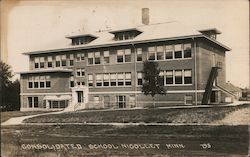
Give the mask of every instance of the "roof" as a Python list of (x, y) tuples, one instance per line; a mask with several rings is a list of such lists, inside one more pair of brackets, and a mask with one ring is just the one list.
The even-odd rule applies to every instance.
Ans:
[(72, 71), (72, 69), (59, 69), (53, 68), (55, 69), (49, 69), (37, 70), (27, 71), (21, 72), (17, 72), (17, 74), (28, 74), (43, 73), (53, 73), (57, 72), (64, 73), (71, 73)]
[[(178, 22), (174, 21), (171, 22), (161, 23), (146, 25), (142, 25), (135, 27), (130, 27), (129, 30), (132, 28), (141, 32), (143, 32), (134, 38), (127, 40), (120, 40), (118, 41), (114, 40), (114, 34), (110, 33), (111, 32), (116, 32), (117, 30), (118, 29), (104, 31), (100, 31), (92, 33), (90, 35), (98, 37), (98, 38), (87, 44), (81, 45), (73, 45), (69, 44), (52, 47), (47, 49), (43, 49), (34, 51), (25, 52), (24, 54), (29, 55), (34, 54), (47, 53), (65, 51), (75, 50), (86, 49), (103, 47), (114, 46), (131, 44), (135, 44), (149, 42), (153, 42), (171, 40), (184, 39), (189, 38), (202, 37), (206, 38), (206, 36), (202, 34), (202, 33), (198, 31), (188, 27)], [(224, 45), (214, 40), (210, 40), (213, 42), (223, 48), (227, 51), (231, 50), (230, 49)], [(124, 28), (126, 29), (119, 29), (119, 31), (124, 30), (128, 30), (128, 28)]]
[(209, 29), (203, 29), (198, 31), (201, 32), (211, 32), (215, 34), (221, 34), (221, 31), (217, 30), (219, 29), (213, 28), (207, 28)]
[(90, 34), (80, 34), (76, 35), (69, 35), (65, 37), (69, 39), (80, 37), (92, 37), (97, 38), (97, 36)]
[(222, 84), (220, 84), (221, 87), (231, 92), (242, 92), (242, 89), (234, 85), (229, 82)]

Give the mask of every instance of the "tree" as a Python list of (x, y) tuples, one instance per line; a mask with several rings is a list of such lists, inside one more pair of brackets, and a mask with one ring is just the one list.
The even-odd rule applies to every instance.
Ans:
[(1, 107), (1, 111), (14, 110), (19, 110), (20, 106), (19, 98), (20, 90), (20, 84), (18, 80), (17, 80), (13, 82), (11, 80), (13, 76), (12, 73), (11, 67), (7, 64), (1, 61), (0, 62), (0, 98), (1, 102), (0, 107)]
[(160, 70), (158, 67), (158, 63), (156, 62), (149, 61), (145, 61), (143, 64), (144, 83), (142, 85), (142, 92), (146, 95), (151, 95), (152, 99), (153, 97), (154, 106), (155, 108), (155, 95), (158, 94), (162, 95), (166, 95), (166, 91), (164, 87), (163, 81), (163, 77), (159, 76)]

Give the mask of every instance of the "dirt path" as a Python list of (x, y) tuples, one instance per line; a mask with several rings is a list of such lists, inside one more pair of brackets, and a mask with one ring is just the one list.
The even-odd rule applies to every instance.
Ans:
[(250, 108), (243, 108), (245, 109), (241, 109), (234, 112), (232, 112), (227, 115), (226, 116), (224, 119), (217, 121), (215, 121), (215, 123), (224, 124), (246, 124), (250, 125)]

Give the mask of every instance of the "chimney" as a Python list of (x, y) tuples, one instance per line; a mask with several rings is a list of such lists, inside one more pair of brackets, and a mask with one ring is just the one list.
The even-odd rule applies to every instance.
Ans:
[(142, 24), (147, 25), (149, 24), (149, 8), (142, 8)]

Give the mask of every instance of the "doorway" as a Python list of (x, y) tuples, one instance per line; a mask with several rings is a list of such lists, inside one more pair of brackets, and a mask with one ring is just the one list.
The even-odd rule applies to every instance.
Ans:
[(77, 91), (77, 102), (80, 103), (84, 103), (84, 100), (83, 91)]

